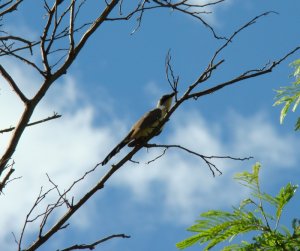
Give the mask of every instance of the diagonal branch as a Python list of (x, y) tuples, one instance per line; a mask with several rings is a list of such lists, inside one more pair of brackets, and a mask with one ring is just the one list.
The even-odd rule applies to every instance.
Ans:
[(221, 51), (227, 47), (240, 32), (252, 25), (256, 23), (258, 20), (259, 19), (270, 14), (278, 14), (277, 12), (271, 11), (267, 11), (253, 18), (248, 22), (242, 26), (237, 29), (221, 47), (217, 50), (216, 51), (213, 56), (210, 62), (211, 65), (213, 63), (215, 59)]
[(24, 94), (19, 88), (18, 86), (9, 74), (0, 63), (0, 73), (16, 93), (23, 102), (23, 103), (27, 103), (28, 101), (27, 97)]
[[(40, 120), (30, 123), (27, 124), (27, 127), (30, 126), (36, 125), (42, 123), (46, 122), (50, 120), (56, 119), (61, 117), (63, 115), (60, 115), (56, 113), (53, 113), (55, 114), (51, 116), (44, 119)], [(11, 127), (9, 128), (0, 130), (0, 133), (4, 133), (12, 131), (16, 128), (15, 127)]]
[[(171, 3), (171, 1), (161, 0), (153, 0), (156, 4), (163, 7), (167, 7), (173, 10), (175, 10), (191, 16), (197, 19), (206, 27), (212, 32), (213, 36), (217, 39), (227, 40), (227, 38), (222, 36), (217, 35), (217, 34), (214, 28), (203, 19), (199, 14), (204, 13), (208, 14), (206, 13), (208, 12), (200, 12), (194, 9), (196, 9), (206, 7), (210, 5), (215, 5), (225, 1), (226, 0), (220, 0), (213, 2), (208, 3), (210, 4), (188, 4), (186, 0), (179, 1), (178, 3)], [(193, 8), (192, 10), (190, 9)]]
[(123, 234), (113, 234), (115, 235), (111, 235), (99, 240), (94, 242), (95, 243), (87, 244), (77, 244), (61, 250), (56, 250), (59, 251), (63, 251), (80, 250), (87, 249), (92, 250), (96, 248), (96, 246), (111, 239), (116, 238), (130, 238), (130, 236)]
[(0, 183), (0, 194), (3, 193), (3, 190), (7, 184), (10, 180), (9, 179), (11, 175), (12, 175), (15, 170), (12, 166), (15, 164), (13, 163), (12, 162), (10, 170), (7, 173), (3, 179)]
[(32, 56), (33, 51), (32, 53), (32, 42), (28, 40), (21, 37), (10, 35), (8, 36), (0, 36), (0, 41), (9, 41), (13, 40), (22, 42), (28, 45), (23, 48), (28, 48), (30, 51)]
[(217, 155), (209, 156), (203, 155), (189, 149), (180, 145), (175, 145), (155, 144), (146, 144), (145, 147), (150, 148), (164, 148), (164, 150), (162, 154), (152, 160), (148, 161), (147, 164), (148, 164), (156, 160), (161, 157), (165, 154), (167, 149), (172, 148), (178, 148), (187, 152), (198, 157), (199, 157), (206, 163), (213, 175), (214, 176), (215, 176), (215, 172), (216, 170), (219, 174), (223, 174), (222, 173), (216, 166), (216, 165), (211, 162), (210, 159), (227, 159), (243, 161), (248, 160), (254, 158), (250, 156), (251, 157), (240, 158), (229, 156), (215, 156)]
[[(14, 53), (9, 54), (23, 61), (24, 62), (29, 64), (39, 71), (39, 72), (45, 79), (40, 88), (37, 92), (34, 97), (25, 104), (25, 108), (17, 126), (16, 127), (14, 133), (11, 138), (8, 146), (0, 160), (0, 177), (8, 162), (15, 151), (16, 148), (24, 130), (28, 123), (33, 113), (35, 108), (44, 96), (52, 84), (59, 78), (64, 75), (88, 40), (101, 24), (105, 21), (107, 17), (117, 4), (120, 0), (112, 0), (94, 22), (90, 26), (87, 30), (82, 36), (78, 44), (74, 49), (75, 50), (70, 51), (66, 60), (64, 63), (55, 73), (51, 74), (48, 71), (46, 75), (42, 70), (41, 70), (33, 63), (26, 59)], [(56, 7), (63, 2), (62, 0), (57, 0), (55, 3)]]
[(190, 94), (186, 97), (187, 99), (194, 98), (198, 98), (205, 95), (211, 94), (227, 86), (243, 81), (247, 79), (256, 77), (272, 72), (272, 70), (290, 56), (299, 50), (300, 50), (300, 46), (298, 46), (286, 54), (281, 58), (280, 59), (275, 61), (270, 65), (269, 66), (265, 65), (262, 69), (258, 69), (247, 71), (244, 73), (230, 80), (207, 89), (202, 91)]
[[(6, 9), (0, 12), (0, 17), (1, 17), (7, 14), (16, 10), (17, 10), (17, 8), (19, 5), (20, 4), (24, 1), (22, 0), (15, 0), (17, 1)], [(12, 3), (13, 0), (11, 0), (6, 3), (0, 6), (0, 10), (1, 9)]]
[[(91, 189), (76, 203), (71, 206), (68, 210), (50, 229), (43, 235), (38, 238), (31, 246), (26, 249), (26, 251), (33, 251), (37, 249), (42, 245), (52, 236), (58, 231), (62, 228), (75, 212), (91, 198), (95, 193), (103, 188), (107, 180), (121, 167), (129, 160), (133, 157), (134, 154), (140, 150), (143, 146), (142, 145), (136, 147), (130, 152), (121, 160), (117, 164), (112, 166), (108, 171), (99, 181), (95, 186)], [(96, 169), (97, 167), (101, 165), (101, 163), (98, 163), (91, 171)], [(90, 173), (91, 172), (86, 172), (86, 174)]]

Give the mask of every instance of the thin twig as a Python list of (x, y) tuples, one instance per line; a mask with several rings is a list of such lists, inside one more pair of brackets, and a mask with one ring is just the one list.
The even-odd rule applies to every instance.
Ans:
[(92, 250), (96, 248), (96, 246), (111, 239), (116, 238), (130, 238), (130, 236), (129, 235), (121, 234), (113, 234), (115, 235), (111, 235), (99, 240), (94, 242), (95, 243), (87, 244), (77, 244), (61, 250), (57, 250), (59, 251), (63, 251), (80, 250), (87, 249)]
[[(19, 88), (18, 86), (13, 79), (9, 74), (0, 63), (0, 74), (5, 78), (8, 83), (16, 93), (23, 102), (25, 103), (29, 102), (28, 101), (27, 97), (24, 94)], [(1, 130), (0, 132), (1, 134)]]
[[(17, 1), (6, 9), (1, 12), (0, 13), (0, 17), (4, 16), (5, 15), (18, 9), (16, 8), (24, 1), (22, 0), (17, 0)], [(11, 3), (13, 1), (10, 1), (6, 3), (2, 5), (1, 4), (1, 9), (5, 7), (7, 5)]]
[(261, 69), (249, 70), (230, 80), (222, 83), (215, 86), (202, 91), (193, 93), (189, 95), (186, 97), (187, 99), (192, 98), (198, 98), (205, 95), (211, 94), (227, 86), (243, 81), (247, 79), (256, 77), (272, 72), (272, 70), (290, 56), (299, 50), (300, 50), (300, 46), (298, 46), (286, 54), (278, 60), (274, 61), (270, 66), (266, 66), (270, 64), (269, 63)]
[(252, 156), (243, 158), (238, 157), (226, 156), (215, 156), (217, 155), (208, 156), (201, 154), (198, 153), (180, 145), (176, 145), (156, 144), (146, 144), (145, 147), (150, 148), (164, 148), (164, 149), (163, 153), (158, 156), (150, 161), (147, 162), (147, 165), (148, 164), (158, 159), (163, 156), (166, 152), (167, 149), (172, 148), (178, 148), (187, 152), (193, 155), (195, 155), (201, 158), (207, 164), (211, 171), (214, 177), (215, 175), (214, 169), (215, 170), (220, 174), (222, 174), (222, 172), (217, 168), (215, 164), (208, 160), (211, 159), (228, 159), (242, 161), (248, 160), (253, 158)]
[[(3, 189), (4, 189), (8, 182), (10, 177), (15, 170), (15, 169), (11, 167), (9, 171), (7, 173), (4, 178), (0, 183), (0, 194), (3, 193)], [(13, 167), (13, 164), (12, 165)]]
[[(170, 50), (168, 50), (168, 52), (166, 56), (165, 62), (165, 66), (166, 76), (168, 82), (173, 91), (176, 95), (175, 94), (175, 99), (177, 102), (178, 85), (179, 81), (179, 76), (177, 76), (175, 77), (174, 71), (172, 67), (171, 62), (172, 56), (171, 58)], [(172, 79), (170, 79), (170, 74), (171, 76)]]
[[(56, 113), (53, 113), (55, 114), (51, 116), (44, 119), (40, 120), (30, 123), (27, 124), (27, 127), (35, 125), (46, 122), (51, 120), (61, 118), (59, 117), (63, 116)], [(3, 133), (4, 133), (12, 131), (16, 128), (15, 127), (11, 127), (9, 128), (0, 130), (1, 135)]]

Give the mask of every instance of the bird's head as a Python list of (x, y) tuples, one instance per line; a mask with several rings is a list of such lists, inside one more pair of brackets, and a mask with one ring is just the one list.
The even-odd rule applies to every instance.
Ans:
[(176, 94), (174, 93), (170, 93), (172, 94), (167, 94), (161, 97), (157, 104), (157, 107), (162, 109), (166, 111), (164, 112), (168, 112), (170, 110), (172, 102), (173, 96)]

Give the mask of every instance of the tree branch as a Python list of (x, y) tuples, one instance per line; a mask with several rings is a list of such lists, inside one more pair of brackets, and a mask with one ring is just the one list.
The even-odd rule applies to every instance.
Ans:
[(214, 177), (215, 175), (215, 171), (216, 171), (220, 174), (222, 174), (222, 172), (216, 167), (217, 166), (210, 161), (208, 160), (213, 159), (227, 159), (243, 161), (248, 160), (254, 158), (250, 156), (251, 157), (240, 158), (229, 156), (208, 156), (201, 154), (198, 153), (180, 145), (174, 145), (156, 144), (146, 144), (145, 147), (148, 148), (164, 148), (164, 150), (162, 154), (152, 160), (148, 161), (147, 164), (148, 164), (156, 160), (161, 157), (165, 154), (167, 149), (172, 148), (178, 148), (187, 152), (193, 155), (200, 157), (206, 163), (213, 175)]
[(186, 99), (194, 98), (198, 98), (205, 95), (212, 94), (212, 93), (221, 89), (225, 87), (247, 79), (256, 77), (272, 72), (272, 70), (290, 56), (299, 50), (300, 50), (300, 46), (298, 46), (286, 54), (281, 58), (279, 60), (275, 61), (269, 66), (265, 65), (262, 69), (259, 69), (249, 70), (230, 80), (223, 83), (217, 85), (211, 88), (198, 92), (187, 95)]
[(8, 41), (13, 40), (22, 42), (28, 45), (25, 47), (28, 48), (30, 51), (32, 56), (33, 51), (32, 53), (32, 42), (28, 40), (21, 37), (10, 35), (8, 36), (0, 36), (0, 41)]
[(28, 99), (27, 98), (19, 88), (18, 86), (9, 74), (0, 63), (0, 73), (3, 77), (8, 83), (16, 93), (22, 101), (23, 103), (27, 103), (28, 101)]
[[(17, 10), (17, 8), (19, 5), (20, 4), (24, 1), (22, 0), (15, 0), (17, 1), (6, 9), (0, 12), (0, 17), (1, 17), (7, 14), (16, 10)], [(12, 0), (11, 0), (6, 3), (0, 6), (0, 10), (1, 9), (5, 7), (11, 3), (12, 2), (14, 1)]]
[[(46, 74), (42, 71), (34, 64), (28, 60), (14, 53), (10, 54), (26, 63), (28, 63), (36, 69), (38, 70), (41, 75), (45, 77), (45, 79), (40, 88), (32, 99), (26, 103), (25, 108), (17, 126), (16, 125), (15, 131), (11, 138), (10, 142), (6, 150), (2, 156), (0, 160), (0, 177), (6, 165), (15, 151), (15, 150), (23, 132), (29, 121), (32, 115), (35, 108), (40, 101), (44, 96), (54, 81), (55, 81), (64, 74), (76, 58), (79, 53), (87, 41), (96, 30), (105, 20), (110, 13), (114, 8), (119, 1), (120, 0), (113, 0), (107, 6), (104, 10), (99, 16), (92, 24), (88, 30), (84, 33), (80, 40), (78, 44), (74, 49), (73, 52), (68, 54), (68, 57), (65, 62), (55, 73), (51, 74), (49, 72)], [(64, 1), (55, 1), (56, 8), (61, 3)], [(44, 28), (47, 30), (43, 33), (47, 33), (48, 28)]]
[(61, 250), (57, 250), (59, 251), (63, 251), (80, 250), (87, 249), (92, 250), (96, 248), (96, 246), (111, 239), (116, 238), (130, 238), (130, 236), (123, 234), (114, 234), (99, 240), (91, 244), (77, 244)]
[[(44, 119), (40, 120), (30, 123), (27, 124), (27, 127), (35, 125), (49, 121), (55, 119), (59, 118), (63, 115), (60, 115), (56, 113), (53, 113), (55, 114), (51, 116)], [(17, 127), (11, 127), (9, 128), (0, 130), (1, 135), (3, 133), (4, 133), (12, 131)]]
[[(10, 177), (15, 170), (15, 169), (11, 167), (7, 174), (6, 174), (4, 178), (0, 183), (0, 194), (3, 193), (3, 190), (8, 182)], [(11, 165), (12, 167), (14, 163), (12, 163)]]

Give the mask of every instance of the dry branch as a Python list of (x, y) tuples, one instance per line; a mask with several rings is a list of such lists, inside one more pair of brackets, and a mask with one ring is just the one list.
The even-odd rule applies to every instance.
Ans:
[(0, 18), (7, 14), (17, 10), (17, 7), (24, 1), (22, 0), (16, 0), (14, 4), (14, 0), (10, 0), (5, 3), (1, 5), (0, 6)]
[(244, 157), (244, 158), (228, 156), (219, 156), (215, 155), (211, 156), (207, 156), (202, 154), (200, 154), (187, 148), (180, 145), (174, 145), (156, 144), (146, 144), (145, 147), (150, 148), (164, 148), (164, 152), (155, 158), (147, 162), (147, 164), (148, 164), (160, 158), (165, 154), (167, 149), (172, 148), (177, 148), (185, 151), (193, 155), (200, 157), (206, 164), (209, 168), (212, 173), (213, 176), (215, 176), (215, 171), (216, 171), (220, 174), (222, 174), (222, 172), (218, 169), (216, 165), (209, 160), (214, 159), (226, 159), (242, 161), (248, 160), (254, 158), (252, 157)]
[(26, 103), (28, 102), (28, 99), (24, 94), (19, 88), (18, 86), (13, 79), (9, 74), (3, 67), (0, 63), (0, 73), (3, 77), (8, 83), (16, 93), (23, 102)]
[[(25, 105), (25, 108), (17, 126), (16, 127), (14, 133), (11, 138), (10, 142), (6, 150), (2, 156), (0, 160), (0, 177), (8, 162), (14, 153), (24, 130), (28, 123), (36, 107), (41, 100), (43, 98), (50, 87), (57, 79), (64, 75), (88, 40), (97, 29), (104, 21), (120, 0), (112, 0), (110, 4), (109, 3), (100, 15), (99, 15), (82, 36), (80, 40), (73, 50), (69, 51), (68, 55), (65, 61), (61, 67), (55, 72), (51, 74), (48, 64), (46, 55), (44, 55), (44, 65), (46, 69), (46, 72), (44, 72), (38, 68), (35, 64), (24, 58), (14, 53), (9, 54), (17, 58), (30, 65), (40, 73), (45, 79), (40, 88), (32, 99), (27, 101)], [(44, 29), (44, 34), (41, 38), (43, 42), (43, 36), (46, 38), (46, 34), (48, 34), (50, 27), (51, 21), (59, 4), (60, 4), (64, 1), (55, 1), (53, 8), (53, 15), (49, 17), (48, 21)], [(46, 49), (43, 47), (43, 43), (41, 43), (42, 49), (41, 47), (42, 56)]]
[[(40, 120), (30, 123), (27, 124), (27, 127), (35, 125), (49, 121), (55, 119), (59, 118), (63, 115), (60, 115), (56, 113), (53, 113), (55, 114), (44, 119)], [(15, 127), (11, 127), (9, 128), (0, 130), (0, 134), (12, 131), (16, 128)]]
[(96, 248), (96, 246), (111, 239), (116, 238), (130, 238), (130, 236), (123, 234), (113, 234), (115, 235), (111, 235), (99, 240), (95, 241), (94, 243), (88, 244), (77, 244), (61, 250), (57, 250), (59, 251), (63, 251), (80, 250), (87, 249), (92, 250)]
[(0, 183), (0, 194), (3, 193), (3, 190), (9, 181), (10, 176), (12, 175), (15, 170), (13, 167), (12, 169), (12, 167), (14, 163), (13, 163), (9, 166), (11, 166), (9, 170), (6, 175), (5, 175), (3, 179)]

